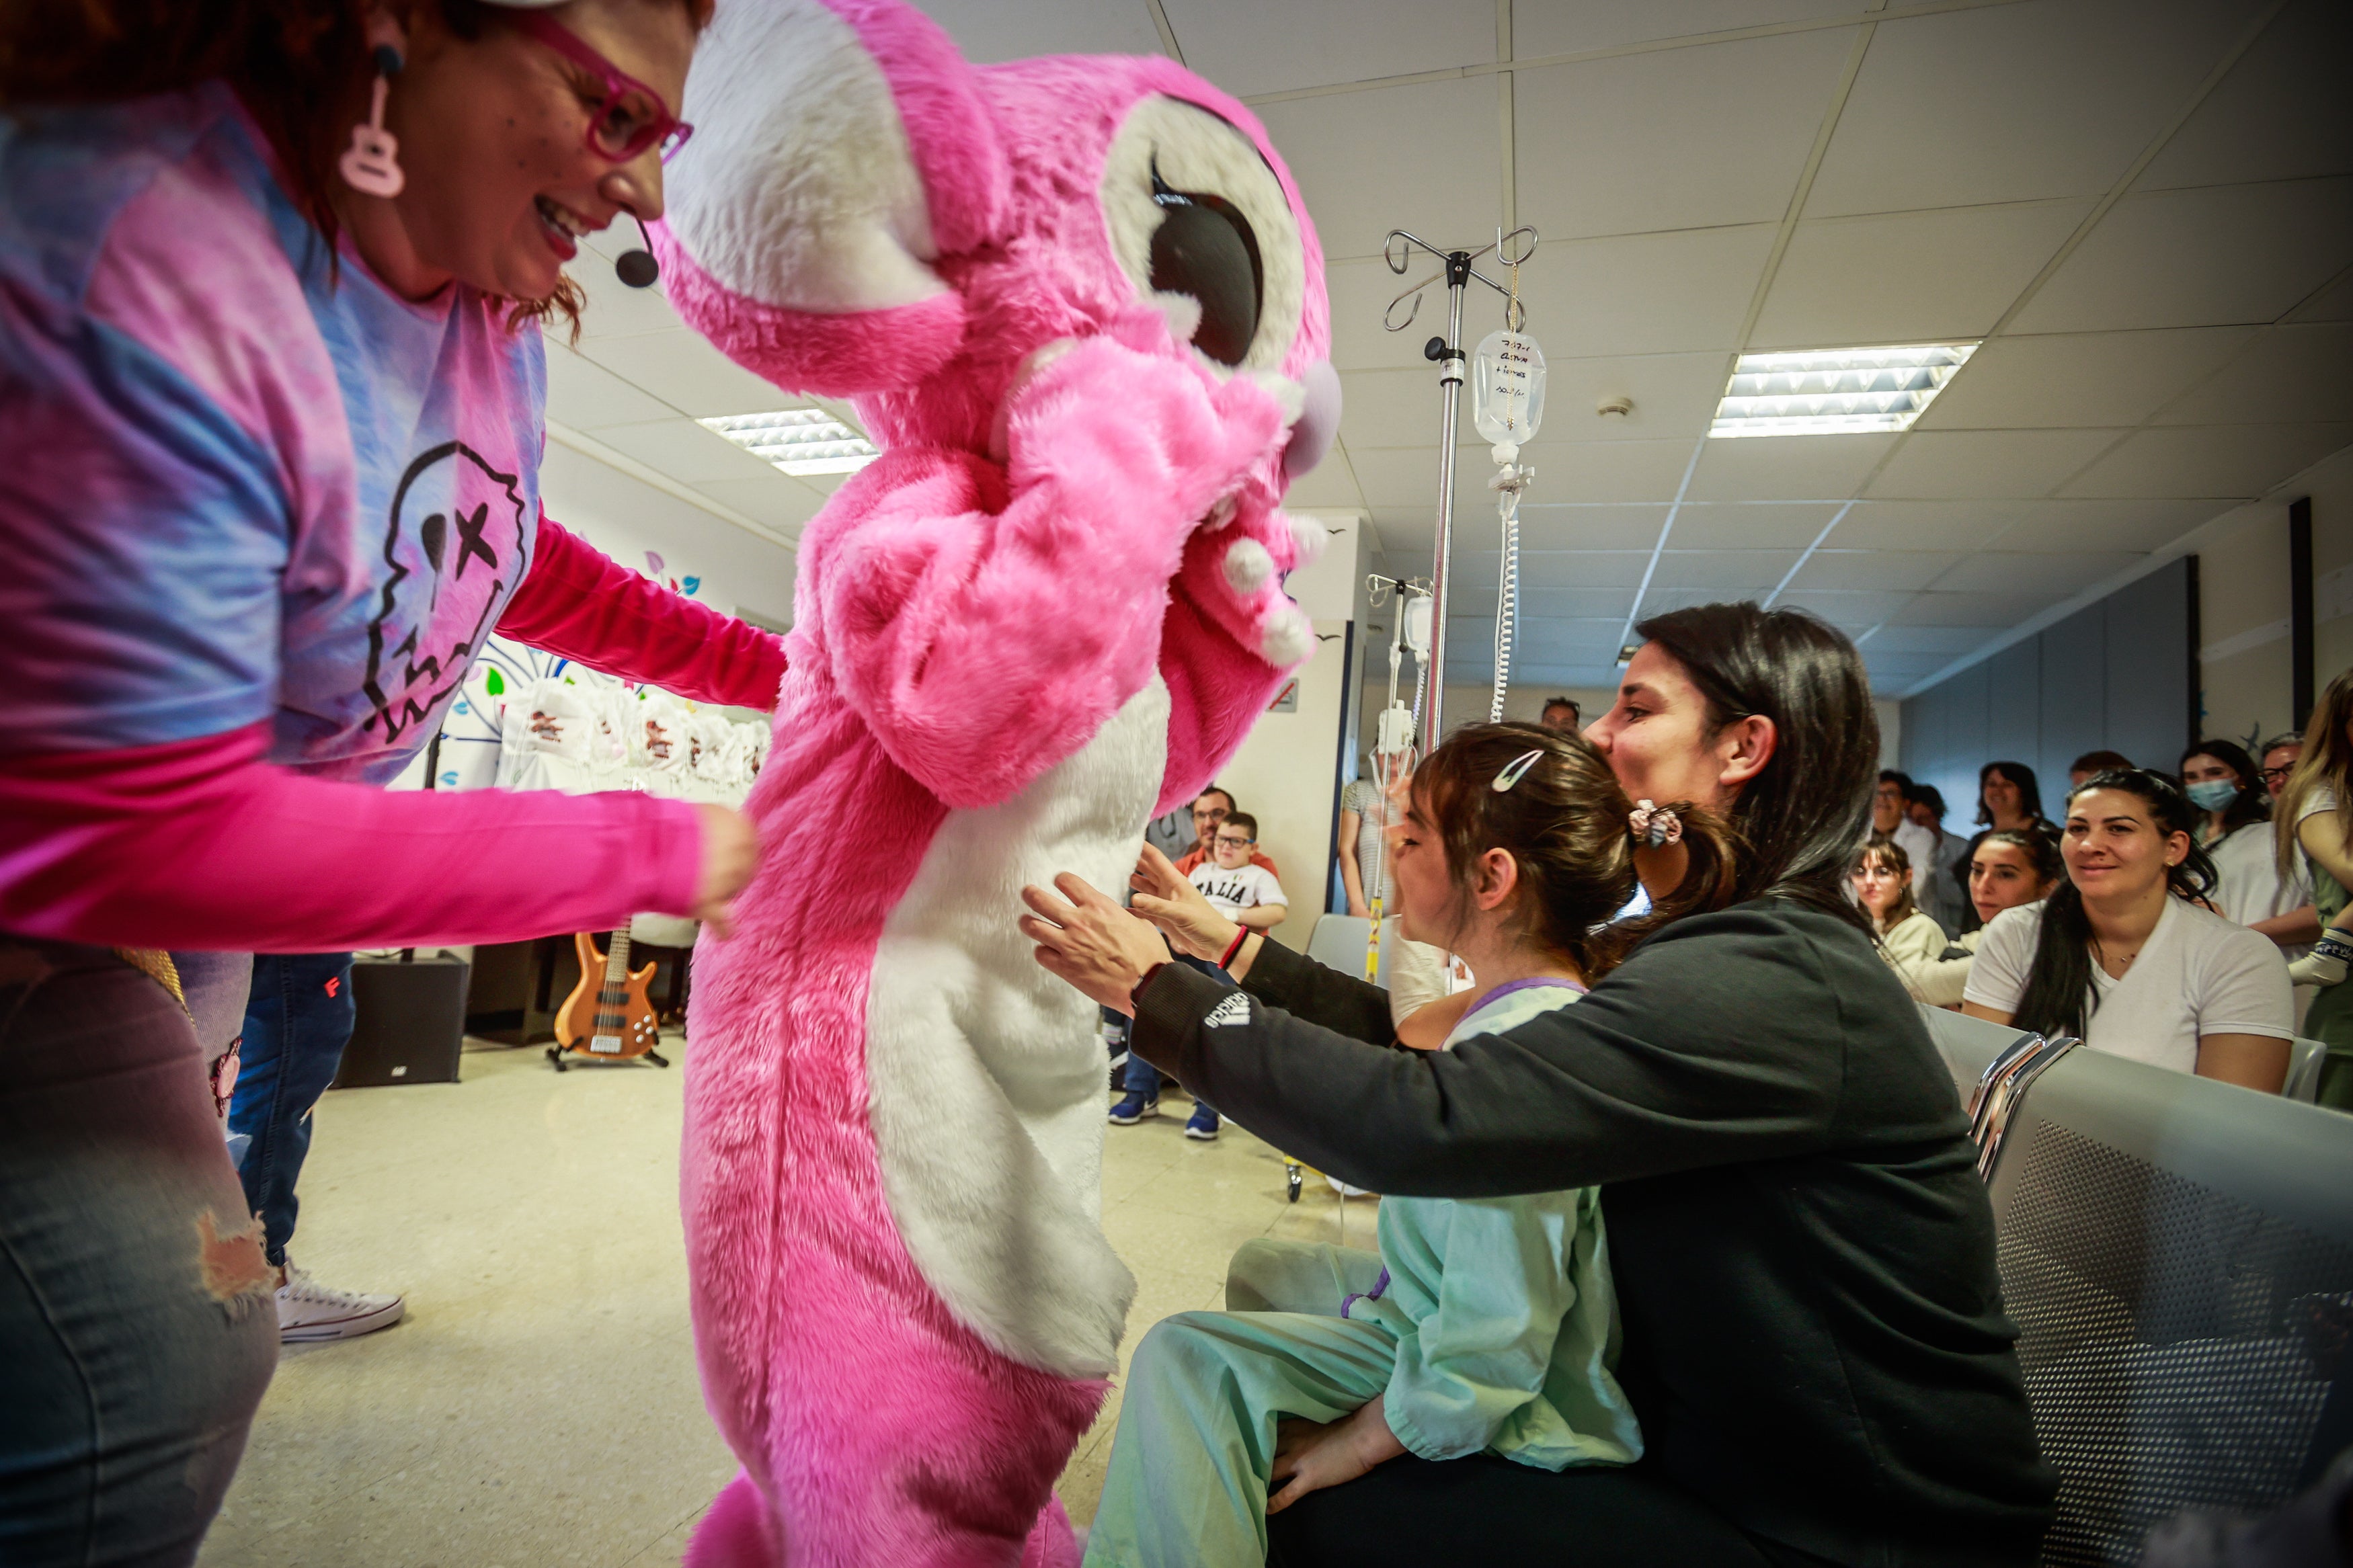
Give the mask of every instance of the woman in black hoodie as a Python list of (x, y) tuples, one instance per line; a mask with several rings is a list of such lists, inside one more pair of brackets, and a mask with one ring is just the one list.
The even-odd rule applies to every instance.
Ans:
[[(1293, 1566), (1552, 1560), (1582, 1568), (1623, 1564), (1974, 1568), (2031, 1563), (2056, 1485), (2038, 1456), (1996, 1276), (1992, 1219), (1948, 1074), (1844, 886), (1877, 776), (1877, 728), (1861, 661), (1843, 636), (1808, 615), (1745, 604), (1698, 606), (1651, 618), (1611, 711), (1588, 730), (1631, 796), (1713, 807), (1740, 829), (1746, 855), (1721, 907), (1663, 925), (1578, 1005), (1443, 1053), (1395, 1050), (1385, 993), (1233, 927), (1148, 856), (1134, 904), (1184, 951), (1224, 963), (1243, 994), (1167, 960), (1159, 934), (1074, 877), (1025, 894), (1039, 963), (1137, 1021), (1130, 1046), (1261, 1137), (1344, 1180), (1388, 1194), (1471, 1198), (1600, 1184), (1625, 1337), (1619, 1377), (1641, 1418), (1648, 1457), (1631, 1468), (1541, 1472), (1489, 1457), (1438, 1464), (1404, 1456), (1302, 1500), (1271, 1521), (1271, 1562)], [(1661, 891), (1680, 885), (1685, 858), (1671, 842), (1640, 851), (1642, 879)], [(1335, 1479), (1352, 1475), (1350, 1421), (1314, 1435)]]

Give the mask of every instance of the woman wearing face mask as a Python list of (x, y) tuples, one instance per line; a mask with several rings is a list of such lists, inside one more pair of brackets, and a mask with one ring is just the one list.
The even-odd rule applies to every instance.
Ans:
[(2043, 900), (2065, 875), (2057, 837), (2040, 828), (2019, 830), (1996, 829), (1981, 835), (1968, 864), (1968, 897), (1978, 926), (1954, 938), (1951, 946), (1929, 962), (1916, 964), (1905, 972), (1915, 996), (1926, 1005), (1959, 1010), (1986, 924), (2005, 910)]
[[(661, 212), (661, 153), (687, 132), (671, 115), (708, 0), (81, 0), (0, 11), (0, 538), (11, 564), (0, 585), (0, 1554), (12, 1563), (188, 1562), (229, 1480), (276, 1351), (272, 1275), (227, 1154), (189, 1004), (234, 995), (216, 971), (266, 952), (492, 941), (617, 925), (640, 910), (723, 920), (754, 858), (750, 828), (734, 812), (646, 796), (380, 792), (433, 735), (490, 630), (713, 702), (771, 705), (784, 663), (780, 644), (628, 574), (540, 515), (544, 373), (538, 320), (580, 301), (560, 272), (584, 233)], [(161, 949), (197, 950), (183, 993)]]
[(2320, 931), (2311, 888), (2299, 868), (2284, 876), (2276, 869), (2269, 801), (2259, 767), (2243, 749), (2227, 741), (2206, 740), (2184, 752), (2179, 769), (2185, 794), (2203, 816), (2193, 837), (2215, 865), (2216, 883), (2210, 899), (2218, 912), (2268, 937), (2292, 959), (2301, 954)]
[[(1714, 907), (1666, 922), (1577, 1005), (1439, 1053), (1397, 1051), (1384, 994), (1219, 920), (1147, 856), (1134, 903), (1182, 950), (1224, 959), (1241, 993), (1166, 962), (1159, 934), (1074, 877), (1024, 892), (1039, 962), (1098, 1000), (1135, 1014), (1134, 1047), (1270, 1141), (1349, 1181), (1386, 1194), (1463, 1198), (1600, 1185), (1625, 1338), (1618, 1375), (1643, 1429), (1647, 1456), (1632, 1468), (1544, 1473), (1483, 1456), (1441, 1463), (1397, 1457), (1345, 1488), (1311, 1493), (1269, 1521), (1273, 1558), (1293, 1565), (1573, 1560), (1582, 1568), (1632, 1564), (2023, 1565), (2033, 1561), (2055, 1486), (2037, 1455), (1994, 1271), (1991, 1216), (1947, 1074), (1915, 1005), (1880, 955), (1845, 881), (1876, 779), (1877, 733), (1861, 661), (1842, 636), (1801, 613), (1720, 604), (1649, 619), (1613, 710), (1584, 731), (1636, 800), (1690, 800), (1726, 816), (1744, 846), (1737, 874)], [(1686, 868), (1680, 845), (1644, 844), (1636, 869), (1654, 896), (1672, 893)]]
[(2294, 1010), (2285, 964), (2270, 942), (2201, 906), (2212, 885), (2211, 862), (2192, 839), (2200, 813), (2169, 780), (2143, 769), (2117, 769), (2098, 774), (2071, 793), (2061, 847), (2068, 879), (2042, 903), (2004, 910), (1987, 928), (1964, 997), (1968, 1015), (2049, 1035), (2078, 1035), (2087, 1047), (2274, 1093), (2286, 1078)]

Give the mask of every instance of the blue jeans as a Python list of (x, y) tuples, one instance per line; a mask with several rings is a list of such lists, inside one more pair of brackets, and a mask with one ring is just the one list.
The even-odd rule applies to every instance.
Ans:
[(190, 1564), (234, 1473), (279, 1351), (271, 1275), (253, 1235), (207, 1089), (204, 1058), (187, 1016), (161, 985), (103, 949), (0, 936), (0, 1561), (16, 1568)]
[(313, 1110), (337, 1073), (356, 1017), (351, 994), (352, 953), (256, 956), (244, 1027), (242, 1058), (227, 1120), (230, 1131), (250, 1137), (238, 1167), (249, 1213), (259, 1215), (264, 1226), (266, 1253), (271, 1264), (282, 1264), (300, 1209), (295, 1187), (311, 1142)]
[[(1157, 1100), (1160, 1092), (1160, 1070), (1131, 1050), (1123, 1079), (1123, 1087), (1132, 1093), (1140, 1091), (1149, 1099)], [(1173, 954), (1174, 962), (1197, 970), (1225, 984), (1237, 984), (1223, 969), (1211, 963), (1182, 954)], [(1196, 1095), (1195, 1101), (1197, 1107), (1216, 1115), (1215, 1108)]]

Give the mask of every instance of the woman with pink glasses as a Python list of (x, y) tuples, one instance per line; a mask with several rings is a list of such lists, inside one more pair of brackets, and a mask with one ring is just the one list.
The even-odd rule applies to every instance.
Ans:
[(785, 661), (779, 643), (629, 574), (542, 516), (537, 478), (544, 435), (541, 319), (575, 314), (582, 296), (560, 273), (583, 234), (662, 210), (662, 155), (689, 133), (672, 114), (710, 0), (45, 0), (0, 12), (0, 1557), (13, 1563), (190, 1562), (228, 1482), (277, 1350), (270, 1268), (224, 1145), (204, 1053), (231, 1032), (188, 1016), (232, 994), (241, 954), (497, 940), (617, 925), (639, 910), (723, 919), (755, 856), (750, 827), (734, 812), (640, 795), (381, 793), (432, 735), (491, 631), (713, 702), (771, 706)]

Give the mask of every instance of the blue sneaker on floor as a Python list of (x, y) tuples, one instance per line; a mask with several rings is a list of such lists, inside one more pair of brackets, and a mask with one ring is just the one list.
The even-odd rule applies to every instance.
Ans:
[(1130, 1092), (1109, 1111), (1109, 1121), (1115, 1125), (1134, 1125), (1145, 1119), (1157, 1116), (1158, 1103), (1156, 1097), (1148, 1097), (1142, 1089)]
[(1187, 1138), (1204, 1141), (1214, 1141), (1219, 1136), (1220, 1115), (1208, 1106), (1198, 1104), (1183, 1131)]

